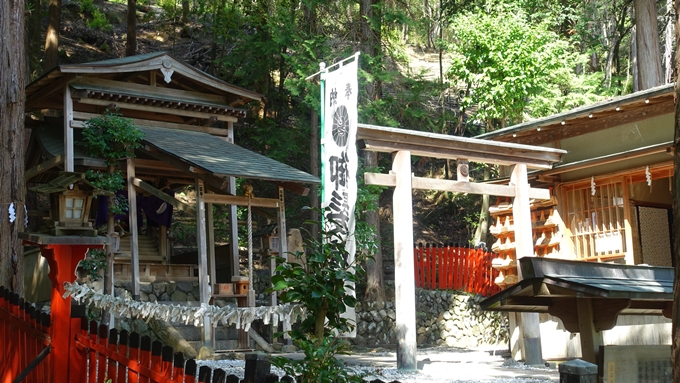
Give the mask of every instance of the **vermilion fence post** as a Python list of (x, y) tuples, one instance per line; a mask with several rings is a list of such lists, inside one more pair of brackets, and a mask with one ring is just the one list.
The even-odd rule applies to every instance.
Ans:
[[(97, 366), (98, 364), (97, 373), (97, 382), (105, 382), (108, 378), (107, 373), (107, 359), (106, 355), (102, 352), (97, 352)], [(108, 334), (109, 330), (108, 327), (103, 324), (99, 326), (98, 336), (98, 343), (102, 349), (107, 348), (108, 344)]]
[(197, 372), (197, 366), (195, 360), (191, 359), (186, 362), (184, 374), (184, 382), (187, 383), (194, 383), (198, 380), (196, 378)]
[(421, 288), (423, 287), (421, 280), (422, 280), (422, 259), (423, 247), (421, 242), (414, 249), (414, 257), (415, 281), (416, 287)]
[[(128, 356), (128, 352), (129, 334), (127, 330), (122, 330), (117, 338), (119, 338), (118, 345), (118, 350), (119, 354), (127, 358)], [(117, 375), (120, 382), (125, 382), (127, 379), (127, 367), (122, 363), (118, 363), (118, 370)]]
[[(111, 380), (112, 383), (116, 383), (120, 382), (125, 383), (125, 381), (119, 378), (117, 372), (118, 372), (117, 365), (116, 361), (112, 358), (108, 358), (107, 367), (107, 378)], [(109, 330), (108, 339), (108, 348), (113, 354), (118, 354), (118, 330), (114, 328)]]
[(430, 277), (429, 273), (430, 271), (430, 265), (432, 249), (432, 245), (428, 244), (426, 244), (425, 248), (425, 252), (423, 262), (423, 285), (426, 289), (429, 285), (428, 281)]
[[(129, 337), (129, 360), (139, 363), (139, 357), (140, 337), (138, 333), (132, 332)], [(140, 380), (140, 376), (138, 372), (128, 369), (128, 383), (138, 383)]]
[(173, 375), (173, 361), (174, 351), (172, 347), (168, 346), (164, 346), (162, 350), (162, 365), (161, 372), (166, 376), (171, 379)]
[(454, 248), (453, 244), (449, 243), (449, 245), (447, 248), (446, 257), (445, 286), (444, 288), (448, 289), (452, 289), (452, 285), (453, 277), (452, 279), (453, 261), (452, 252)]
[(163, 346), (162, 342), (157, 340), (152, 342), (151, 353), (151, 370), (160, 373), (162, 368), (162, 350)]
[[(2, 373), (7, 375), (5, 375), (3, 380), (7, 382), (13, 381), (13, 380), (20, 372), (20, 354), (15, 350), (19, 350), (20, 344), (19, 332), (12, 329), (8, 334), (9, 340), (7, 344), (7, 352), (6, 359), (7, 357), (6, 370)], [(10, 297), (9, 313), (16, 316), (18, 313), (18, 295), (11, 292)]]
[(439, 265), (437, 266), (439, 269), (439, 274), (437, 277), (437, 288), (442, 289), (446, 289), (446, 253), (449, 246), (443, 245), (439, 249), (439, 253), (436, 258), (439, 258)]
[(51, 339), (51, 351), (46, 359), (52, 359), (47, 362), (52, 368), (50, 375), (54, 382), (65, 383), (82, 383), (82, 377), (70, 372), (71, 368), (70, 360), (77, 360), (79, 351), (75, 347), (75, 334), (80, 330), (80, 319), (71, 317), (71, 297), (62, 298), (65, 292), (64, 282), (72, 282), (76, 279), (75, 270), (78, 262), (84, 258), (87, 251), (91, 248), (101, 248), (104, 240), (98, 237), (79, 237), (75, 239), (69, 237), (59, 238), (58, 241), (66, 241), (71, 243), (55, 243), (55, 237), (30, 234), (26, 236), (24, 242), (36, 244), (40, 247), (41, 255), (46, 259), (50, 271), (48, 275), (52, 286), (50, 311), (51, 319), (50, 335)]
[[(8, 325), (3, 318), (5, 314), (8, 310), (8, 301), (6, 297), (9, 291), (0, 285), (0, 371), (7, 371), (6, 364), (8, 357), (8, 338), (7, 340)], [(4, 373), (0, 373), (0, 378), (3, 378)]]
[[(141, 337), (141, 343), (139, 361), (140, 359), (140, 365), (146, 367), (150, 367), (151, 357), (151, 340), (149, 336), (145, 335)], [(140, 383), (148, 383), (150, 378), (140, 373)]]
[[(95, 349), (90, 348), (88, 354), (89, 365), (88, 374), (88, 383), (97, 383), (97, 354)], [(97, 343), (97, 324), (94, 320), (89, 323), (89, 339), (91, 343)]]
[(433, 248), (432, 247), (432, 252), (430, 266), (430, 287), (432, 290), (436, 289), (436, 280), (437, 272), (436, 274), (437, 264), (437, 260), (439, 252), (440, 246), (439, 244), (435, 244)]

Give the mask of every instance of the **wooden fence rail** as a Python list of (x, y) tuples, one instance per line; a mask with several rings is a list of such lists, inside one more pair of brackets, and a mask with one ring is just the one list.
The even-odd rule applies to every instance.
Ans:
[(50, 328), (50, 319), (49, 314), (38, 312), (33, 304), (24, 300), (4, 287), (0, 286), (0, 382), (12, 382), (16, 380), (27, 383), (41, 383), (50, 381), (51, 362), (50, 351), (51, 347)]
[(489, 296), (501, 290), (494, 282), (494, 279), (498, 276), (499, 272), (491, 267), (494, 254), (480, 249), (450, 245), (442, 245), (418, 244), (414, 249), (414, 262), (416, 287), (428, 289), (442, 289), (462, 291)]

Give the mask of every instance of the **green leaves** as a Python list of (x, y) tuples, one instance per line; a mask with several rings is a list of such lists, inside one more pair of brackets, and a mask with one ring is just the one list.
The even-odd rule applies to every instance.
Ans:
[(114, 164), (119, 160), (131, 156), (133, 150), (140, 147), (143, 134), (134, 124), (130, 119), (124, 118), (119, 114), (112, 112), (108, 112), (100, 116), (92, 118), (85, 123), (86, 127), (83, 131), (83, 138), (82, 142), (88, 154), (95, 157), (102, 158), (110, 165)]
[(505, 6), (496, 11), (484, 10), (462, 14), (453, 18), (452, 23), (456, 38), (455, 42), (451, 45), (452, 64), (447, 74), (453, 80), (465, 83), (469, 88), (469, 95), (461, 101), (465, 108), (477, 105), (476, 120), (487, 122), (493, 119), (502, 120), (508, 123), (519, 122), (524, 119), (523, 113), (532, 98), (549, 88), (559, 74), (568, 71), (573, 71), (575, 55), (569, 45), (543, 23), (539, 24), (531, 24), (522, 10)]

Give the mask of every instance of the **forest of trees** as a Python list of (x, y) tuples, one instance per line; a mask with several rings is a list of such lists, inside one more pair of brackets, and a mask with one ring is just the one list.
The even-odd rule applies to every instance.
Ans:
[[(656, 3), (652, 0), (484, 0), (229, 0), (127, 0), (127, 17), (121, 18), (101, 12), (102, 0), (30, 1), (2, 0), (2, 34), (16, 39), (16, 44), (1, 44), (0, 53), (25, 60), (10, 60), (15, 69), (2, 68), (0, 103), (3, 138), (10, 132), (17, 135), (2, 142), (21, 142), (24, 138), (17, 131), (24, 121), (11, 111), (21, 107), (11, 94), (66, 59), (59, 35), (74, 32), (77, 20), (66, 21), (65, 10), (78, 9), (68, 14), (94, 31), (108, 34), (118, 24), (125, 28), (113, 33), (113, 42), (126, 47), (120, 54), (134, 55), (145, 49), (137, 36), (141, 24), (173, 37), (161, 48), (226, 81), (264, 94), (264, 104), (253, 105), (245, 129), (237, 130), (239, 144), (318, 175), (318, 78), (307, 80), (307, 76), (318, 71), (320, 61), (329, 64), (360, 50), (360, 122), (455, 135), (470, 136), (672, 81), (674, 57), (674, 9), (672, 1)], [(481, 198), (446, 195), (427, 196), (458, 212), (460, 231), (469, 233), (477, 241), (482, 240), (487, 225), (480, 215)], [(2, 188), (3, 200), (23, 203), (23, 187)], [(20, 171), (3, 151), (1, 174), (19, 177)], [(426, 165), (427, 171), (454, 177), (448, 162)], [(380, 223), (376, 209), (362, 209), (361, 218), (375, 226)], [(363, 156), (364, 166), (375, 167), (388, 160), (366, 152)], [(472, 167), (472, 179), (488, 178), (494, 169)], [(26, 31), (23, 35), (11, 32), (12, 13), (26, 16), (13, 28)], [(0, 240), (2, 255), (18, 245), (4, 236)], [(17, 269), (3, 267), (2, 284)], [(318, 205), (316, 193), (311, 193), (311, 201), (301, 202)], [(107, 52), (108, 44), (92, 47)], [(192, 43), (181, 45), (175, 43), (178, 38)], [(85, 36), (71, 36), (86, 44)]]

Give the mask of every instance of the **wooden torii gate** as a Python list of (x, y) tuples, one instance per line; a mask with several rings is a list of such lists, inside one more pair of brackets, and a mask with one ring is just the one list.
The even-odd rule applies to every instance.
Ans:
[[(393, 154), (392, 169), (389, 174), (365, 173), (365, 184), (394, 187), (393, 203), (395, 274), (395, 297), (397, 340), (397, 367), (403, 370), (415, 370), (417, 366), (416, 352), (417, 348), (416, 337), (414, 264), (413, 258), (412, 188), (513, 197), (513, 215), (517, 258), (534, 255), (530, 211), (530, 199), (550, 199), (549, 189), (530, 188), (527, 176), (527, 168), (548, 169), (561, 160), (565, 150), (460, 137), (363, 124), (358, 124), (357, 142), (359, 149)], [(411, 155), (458, 160), (458, 181), (413, 177), (411, 169)], [(538, 313), (523, 313), (520, 317), (524, 361), (530, 365), (542, 364)], [(468, 161), (513, 166), (510, 185), (483, 184), (469, 182)]]

